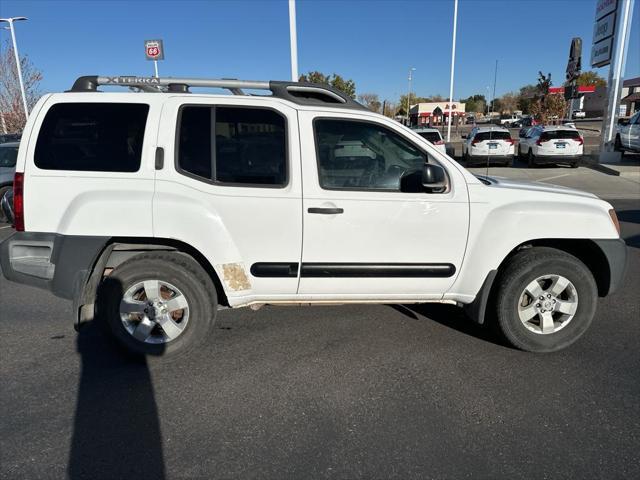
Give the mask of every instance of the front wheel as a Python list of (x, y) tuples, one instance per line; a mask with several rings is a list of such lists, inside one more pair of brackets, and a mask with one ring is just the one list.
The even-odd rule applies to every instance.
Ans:
[(117, 341), (133, 354), (167, 357), (185, 354), (206, 340), (215, 317), (217, 299), (215, 287), (210, 277), (191, 257), (177, 252), (157, 252), (140, 254), (116, 267), (100, 286), (97, 300), (98, 318), (104, 322)]
[(595, 313), (598, 292), (595, 281), (589, 269), (576, 257), (556, 249), (544, 247), (533, 247), (521, 251), (514, 256), (498, 279), (495, 301), (495, 326), (510, 345), (522, 350), (541, 353), (560, 350), (572, 344), (583, 335), (591, 323)]

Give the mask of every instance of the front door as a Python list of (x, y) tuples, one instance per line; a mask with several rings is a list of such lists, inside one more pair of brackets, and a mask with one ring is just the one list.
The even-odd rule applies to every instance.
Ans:
[(443, 193), (425, 193), (420, 187), (420, 177), (406, 174), (415, 171), (420, 172), (426, 160), (435, 162), (419, 139), (409, 140), (392, 121), (369, 122), (333, 113), (319, 116), (310, 112), (300, 112), (300, 128), (302, 144), (304, 235), (299, 294), (317, 299), (339, 297), (356, 300), (395, 299), (438, 299), (451, 286), (461, 265), (467, 238), (469, 210), (467, 187), (462, 174), (451, 165), (445, 165), (449, 177), (450, 189)]

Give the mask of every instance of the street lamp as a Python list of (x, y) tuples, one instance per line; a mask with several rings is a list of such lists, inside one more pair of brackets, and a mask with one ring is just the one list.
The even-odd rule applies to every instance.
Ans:
[(28, 108), (26, 96), (22, 75), (19, 55), (17, 45), (14, 27), (13, 23), (16, 21), (28, 20), (26, 17), (12, 17), (8, 18), (0, 18), (0, 22), (5, 22), (9, 23), (9, 29), (11, 33), (16, 64), (21, 92), (25, 114), (25, 119), (29, 118), (28, 117)]
[(409, 69), (408, 80), (408, 91), (407, 102), (406, 123), (408, 127), (410, 122), (409, 119), (410, 102), (411, 88), (412, 76), (412, 72), (416, 70), (416, 68), (412, 67)]

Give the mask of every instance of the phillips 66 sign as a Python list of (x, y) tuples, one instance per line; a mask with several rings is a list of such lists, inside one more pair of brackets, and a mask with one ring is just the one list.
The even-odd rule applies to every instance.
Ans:
[(163, 41), (158, 39), (159, 40), (145, 40), (145, 55), (147, 60), (164, 60), (164, 54)]

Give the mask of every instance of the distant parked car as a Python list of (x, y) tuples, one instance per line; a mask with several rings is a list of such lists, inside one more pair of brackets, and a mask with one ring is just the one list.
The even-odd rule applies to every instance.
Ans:
[(435, 128), (415, 128), (414, 131), (419, 135), (427, 140), (437, 147), (442, 153), (446, 154), (446, 150), (445, 143), (443, 139), (439, 130)]
[(527, 130), (524, 136), (520, 138), (518, 149), (518, 154), (520, 158), (526, 158), (530, 168), (542, 163), (567, 163), (573, 168), (577, 167), (581, 158), (582, 158), (584, 141), (578, 130), (574, 128), (566, 126), (537, 126)]
[(493, 163), (497, 162), (502, 163), (506, 166), (511, 166), (513, 163), (515, 142), (511, 137), (509, 130), (503, 127), (491, 126), (493, 127), (474, 127), (462, 145), (463, 155), (467, 166), (478, 164), (485, 164), (489, 162)]
[(630, 118), (626, 123), (618, 125), (618, 132), (615, 139), (615, 150), (623, 153), (626, 151), (638, 153), (640, 152), (640, 112), (638, 112)]
[(513, 126), (511, 127), (519, 128), (535, 126), (537, 124), (535, 120), (532, 116), (526, 116), (519, 119), (511, 125)]
[(509, 114), (511, 115), (503, 115), (500, 117), (499, 124), (508, 128), (515, 126), (516, 122), (520, 121), (520, 116), (513, 114)]
[(580, 110), (574, 110), (572, 113), (572, 118), (576, 119), (579, 118), (584, 118), (586, 117), (586, 113), (584, 111)]
[[(10, 190), (13, 184), (17, 156), (19, 144), (18, 142), (13, 142), (9, 143), (4, 143), (0, 144), (0, 200), (9, 189)], [(6, 222), (6, 216), (0, 210), (0, 222)]]

